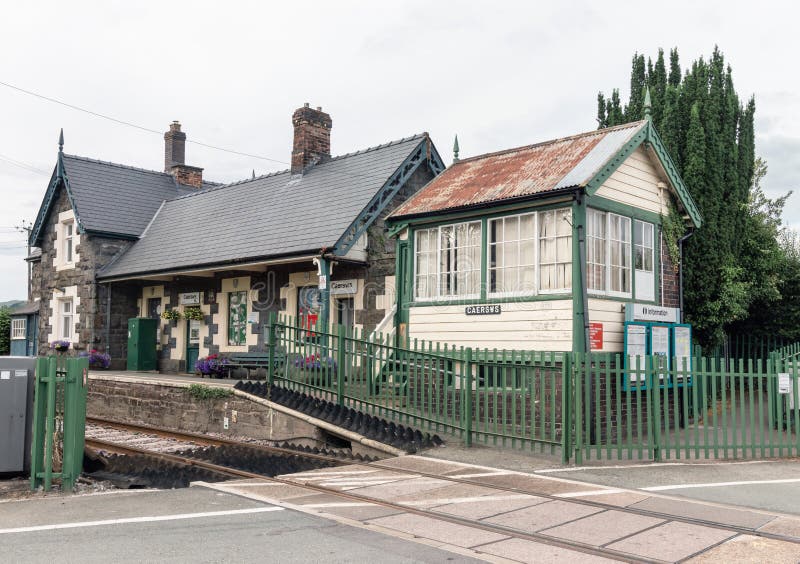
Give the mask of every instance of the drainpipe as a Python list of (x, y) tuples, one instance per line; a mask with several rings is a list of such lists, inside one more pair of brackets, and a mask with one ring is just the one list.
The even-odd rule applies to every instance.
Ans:
[[(581, 211), (579, 215), (579, 222), (576, 226), (579, 250), (578, 257), (579, 262), (578, 267), (580, 274), (578, 284), (573, 279), (573, 294), (577, 285), (580, 289), (583, 321), (584, 341), (584, 351), (586, 355), (586, 362), (591, 362), (589, 356), (591, 352), (590, 333), (590, 326), (586, 264), (586, 210), (584, 194), (580, 188), (575, 193), (575, 199), (577, 206)], [(596, 441), (594, 419), (596, 415), (597, 406), (593, 402), (594, 395), (593, 391), (594, 383), (591, 377), (584, 384), (584, 405), (588, 407), (588, 416), (589, 430), (589, 439), (593, 445)], [(576, 377), (584, 377), (584, 372)]]
[(105, 331), (106, 353), (111, 355), (110, 342), (111, 311), (111, 283), (106, 284), (106, 322)]
[(679, 258), (680, 262), (679, 267), (679, 297), (680, 319), (681, 323), (684, 323), (684, 297), (683, 254), (683, 243), (694, 234), (694, 230), (692, 229), (678, 240), (679, 250)]

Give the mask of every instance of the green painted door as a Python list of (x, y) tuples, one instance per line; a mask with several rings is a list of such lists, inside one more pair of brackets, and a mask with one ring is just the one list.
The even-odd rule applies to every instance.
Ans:
[(200, 327), (200, 320), (187, 320), (187, 338), (186, 361), (186, 372), (191, 373), (195, 373), (195, 364), (199, 357)]

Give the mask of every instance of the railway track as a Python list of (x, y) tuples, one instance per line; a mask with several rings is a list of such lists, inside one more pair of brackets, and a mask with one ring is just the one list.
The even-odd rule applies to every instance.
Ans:
[[(157, 452), (143, 448), (90, 439), (86, 441), (89, 447), (107, 451), (153, 457), (175, 464), (189, 466), (216, 473), (221, 480), (243, 478), (265, 480), (289, 486), (305, 488), (311, 492), (333, 495), (351, 502), (367, 503), (455, 524), (595, 555), (604, 556), (627, 562), (656, 562), (605, 547), (599, 547), (576, 541), (556, 538), (540, 533), (524, 531), (510, 527), (443, 513), (406, 504), (302, 481), (302, 473), (295, 477), (286, 475), (270, 476), (185, 456), (178, 450), (171, 452)], [(557, 495), (488, 483), (482, 480), (439, 475), (434, 473), (400, 468), (374, 460), (365, 467), (412, 477), (409, 479), (428, 478), (461, 485), (492, 489), (506, 493), (524, 494), (561, 502), (567, 502), (599, 509), (657, 518), (666, 522), (686, 523), (724, 530), (735, 534), (759, 536), (770, 539), (800, 544), (797, 538), (690, 517), (679, 517), (650, 510), (617, 506), (592, 500), (578, 499), (566, 499)], [(151, 427), (109, 423), (118, 427), (148, 432), (182, 442), (213, 446), (226, 445), (237, 445), (236, 441), (156, 429)], [(364, 464), (363, 462), (306, 453), (280, 447), (254, 446), (263, 453), (297, 456), (302, 455), (337, 466)]]

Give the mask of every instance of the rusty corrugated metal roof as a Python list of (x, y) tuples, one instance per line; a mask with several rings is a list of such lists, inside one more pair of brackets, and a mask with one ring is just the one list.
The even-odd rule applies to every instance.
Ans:
[(392, 214), (392, 218), (432, 213), (518, 198), (583, 185), (589, 181), (646, 123), (639, 121), (611, 128), (602, 129), (523, 147), (468, 158), (455, 163), (402, 205)]

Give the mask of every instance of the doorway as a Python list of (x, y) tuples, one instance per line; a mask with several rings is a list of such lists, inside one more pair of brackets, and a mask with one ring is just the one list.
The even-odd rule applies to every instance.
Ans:
[(187, 332), (186, 365), (186, 372), (191, 373), (195, 373), (195, 365), (199, 357), (200, 329), (201, 321), (195, 319), (187, 320)]
[(352, 328), (354, 324), (354, 298), (341, 298), (336, 300), (336, 323), (345, 327)]

